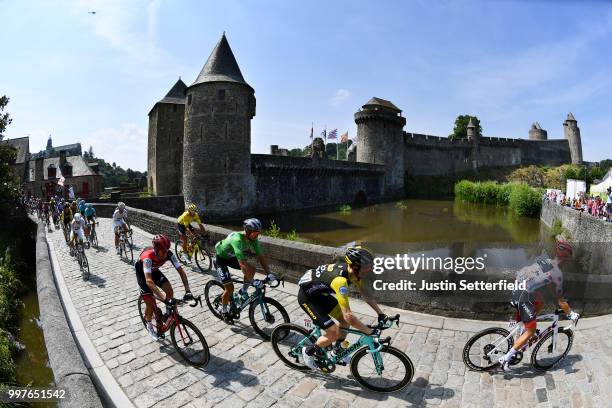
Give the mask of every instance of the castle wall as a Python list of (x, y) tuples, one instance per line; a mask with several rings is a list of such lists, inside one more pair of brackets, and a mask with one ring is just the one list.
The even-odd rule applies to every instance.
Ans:
[[(404, 136), (404, 159), (406, 172), (410, 175), (442, 175), (465, 172), (472, 169), (473, 154), (473, 146), (471, 142), (463, 140), (454, 141), (444, 137), (426, 135), (406, 132)], [(478, 148), (478, 168), (517, 166), (522, 165), (539, 165), (556, 166), (571, 162), (570, 149), (568, 141), (563, 139), (538, 141), (532, 140), (486, 137), (480, 137)]]
[(384, 166), (375, 164), (328, 160), (315, 160), (308, 158), (254, 154), (251, 157), (251, 169), (255, 182), (255, 197), (253, 211), (258, 212), (280, 211), (359, 202), (360, 201), (375, 202), (381, 200), (383, 196), (383, 186), (385, 173)]
[(183, 131), (184, 121), (184, 105), (176, 104), (158, 103), (152, 111), (150, 116), (149, 131), (149, 179), (153, 185), (154, 195), (169, 195), (180, 194), (182, 190)]

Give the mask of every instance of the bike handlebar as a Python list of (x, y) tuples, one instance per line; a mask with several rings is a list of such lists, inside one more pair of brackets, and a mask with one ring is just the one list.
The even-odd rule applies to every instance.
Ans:
[[(179, 299), (173, 298), (165, 301), (163, 302), (167, 305), (173, 306), (171, 305), (178, 305), (176, 306), (187, 304), (191, 307), (196, 307), (199, 303), (201, 308), (202, 306), (201, 294), (188, 300), (183, 299)], [(188, 302), (193, 301), (193, 304)]]
[(388, 317), (385, 322), (378, 322), (378, 324), (374, 325), (366, 325), (368, 328), (373, 329), (377, 329), (382, 330), (387, 329), (392, 327), (394, 322), (396, 323), (397, 327), (399, 327), (399, 322), (400, 316), (401, 315), (397, 314), (396, 315), (392, 317)]

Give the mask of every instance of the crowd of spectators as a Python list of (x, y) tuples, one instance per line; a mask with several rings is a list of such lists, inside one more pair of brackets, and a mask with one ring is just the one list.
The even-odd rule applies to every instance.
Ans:
[(611, 222), (612, 220), (612, 189), (610, 186), (607, 190), (604, 198), (598, 195), (589, 195), (584, 192), (580, 192), (578, 197), (576, 198), (567, 197), (564, 193), (557, 191), (550, 191), (546, 193), (544, 199), (550, 201), (554, 202), (560, 205), (572, 208), (579, 211), (584, 212), (592, 216)]

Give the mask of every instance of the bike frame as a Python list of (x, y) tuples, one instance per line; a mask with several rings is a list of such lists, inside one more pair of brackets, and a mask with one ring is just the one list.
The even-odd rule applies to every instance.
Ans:
[[(181, 339), (185, 344), (185, 336), (179, 323), (180, 319), (180, 315), (178, 312), (178, 308), (179, 304), (186, 304), (186, 302), (180, 301), (183, 303), (177, 303), (173, 305), (169, 316), (164, 322), (162, 319), (162, 323), (160, 326), (158, 335), (161, 336), (165, 334), (172, 326), (173, 324), (177, 324), (177, 325)], [(158, 299), (154, 295), (150, 294), (143, 294), (142, 296), (144, 301), (144, 298), (152, 298), (154, 301), (156, 309), (157, 307), (156, 303)], [(155, 310), (153, 312), (155, 315)], [(200, 299), (198, 296), (198, 300)]]
[[(364, 346), (368, 347), (367, 353), (372, 355), (376, 369), (377, 375), (382, 375), (382, 371), (384, 370), (384, 364), (380, 355), (384, 342), (380, 342), (378, 337), (374, 338), (369, 335), (357, 330), (349, 328), (340, 328), (344, 332), (360, 335), (359, 339), (354, 343), (350, 345), (347, 349), (342, 349), (333, 356), (329, 357), (327, 351), (323, 350), (325, 354), (325, 358), (335, 364), (339, 361), (343, 360), (347, 355), (351, 355), (356, 351)], [(321, 328), (316, 326), (308, 333), (310, 334), (298, 343), (298, 350), (294, 350), (294, 352), (298, 352), (301, 356), (301, 349), (310, 338), (318, 338), (322, 335)]]
[[(555, 314), (548, 314), (536, 317), (537, 321), (552, 319), (552, 322), (550, 326), (542, 332), (534, 334), (518, 351), (521, 352), (525, 352), (530, 347), (550, 332), (553, 331), (552, 348), (552, 352), (556, 351), (557, 335), (559, 328), (558, 323), (559, 315)], [(490, 357), (494, 352), (499, 353), (500, 351), (499, 346), (506, 343), (508, 339), (512, 338), (519, 329), (518, 323), (510, 332), (509, 335), (494, 344), (494, 348), (488, 352), (485, 356)]]
[[(248, 297), (245, 301), (240, 300), (240, 304), (236, 304), (235, 300), (233, 298), (235, 305), (239, 310), (241, 312), (248, 306), (253, 302), (256, 302), (263, 306), (261, 311), (264, 318), (269, 311), (267, 309), (267, 305), (263, 302), (263, 298), (265, 295), (265, 285), (260, 288), (255, 287), (255, 292)], [(231, 279), (233, 283), (244, 283), (243, 281)]]

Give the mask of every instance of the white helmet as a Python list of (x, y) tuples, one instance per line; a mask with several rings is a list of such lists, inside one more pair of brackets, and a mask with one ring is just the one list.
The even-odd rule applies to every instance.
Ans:
[(125, 209), (125, 203), (123, 202), (119, 202), (118, 204), (118, 208), (122, 210)]
[(76, 213), (74, 216), (74, 220), (77, 222), (80, 222), (81, 220), (81, 215), (80, 213)]

